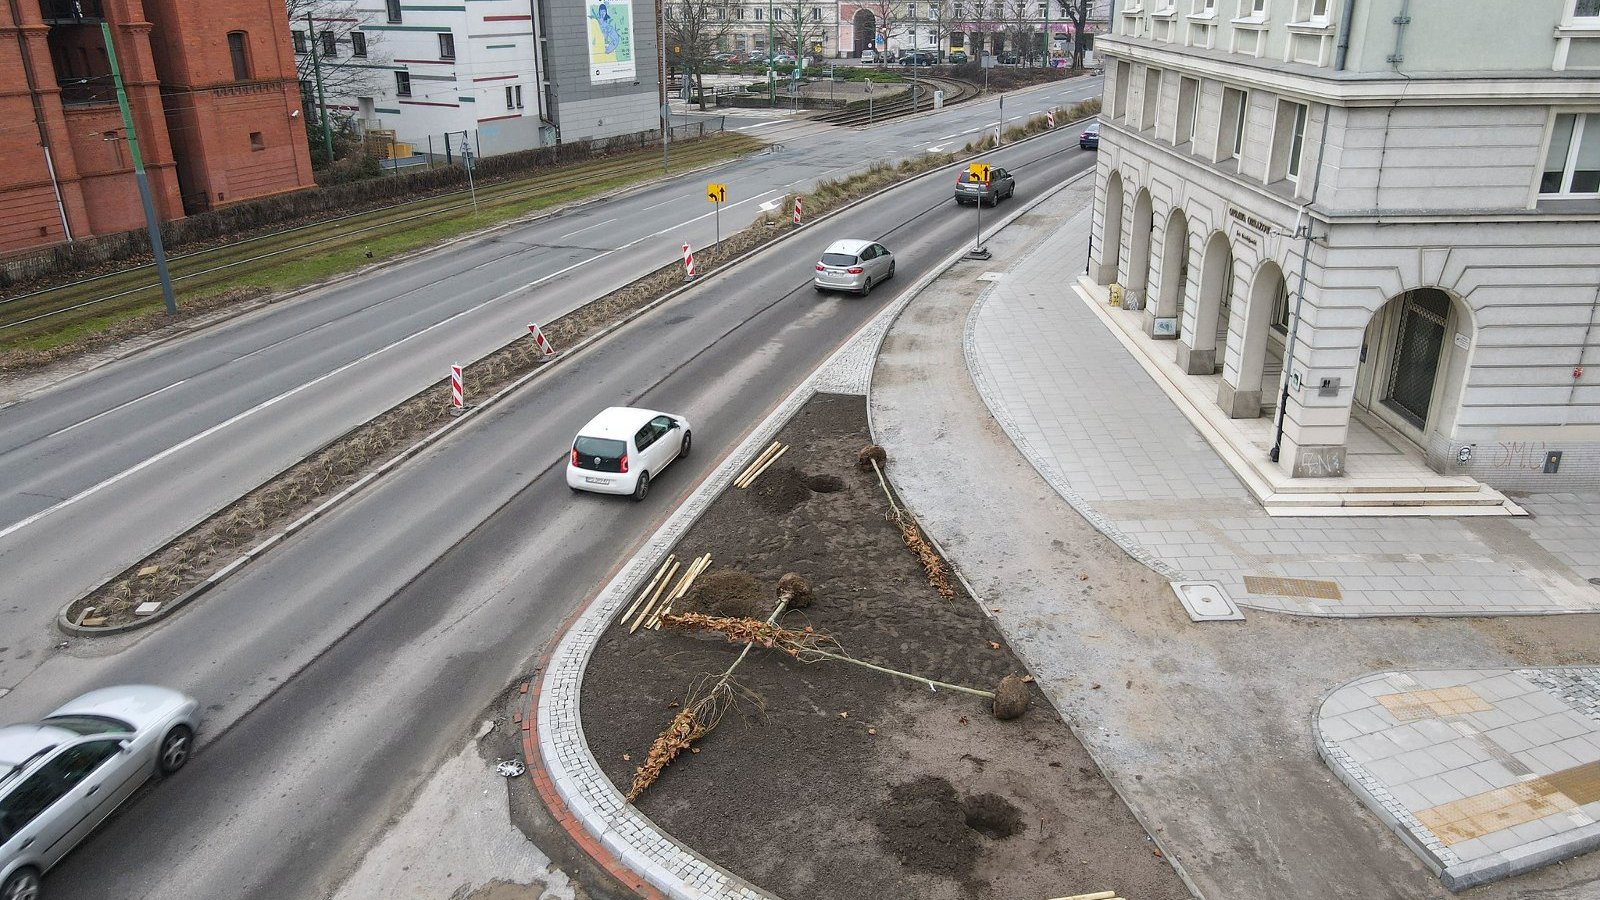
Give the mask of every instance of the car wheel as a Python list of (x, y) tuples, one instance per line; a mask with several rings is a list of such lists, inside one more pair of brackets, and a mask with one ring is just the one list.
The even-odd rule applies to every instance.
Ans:
[(887, 274), (887, 278), (890, 279), (894, 278), (896, 270), (896, 265), (894, 261), (891, 261), (891, 264), (888, 270)]
[(869, 295), (872, 289), (873, 285), (872, 279), (869, 276), (864, 282), (860, 292), (861, 296), (865, 297), (865, 296)]
[(158, 765), (163, 775), (172, 775), (184, 766), (192, 753), (193, 733), (189, 726), (179, 725), (170, 729), (163, 738), (159, 748)]
[(685, 432), (678, 456), (679, 459), (689, 456), (691, 451), (692, 439), (692, 432), (686, 430)]
[(649, 471), (643, 471), (640, 475), (634, 492), (632, 496), (635, 501), (641, 501), (645, 499), (649, 491), (650, 479)]
[(22, 868), (12, 874), (0, 889), (0, 900), (39, 900), (41, 887), (40, 877), (37, 871), (31, 868)]

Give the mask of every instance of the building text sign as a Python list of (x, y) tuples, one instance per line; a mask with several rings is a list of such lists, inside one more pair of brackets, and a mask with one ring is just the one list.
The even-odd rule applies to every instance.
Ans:
[(1253, 216), (1231, 205), (1228, 208), (1228, 216), (1242, 225), (1264, 234), (1270, 234), (1272, 230), (1272, 225)]

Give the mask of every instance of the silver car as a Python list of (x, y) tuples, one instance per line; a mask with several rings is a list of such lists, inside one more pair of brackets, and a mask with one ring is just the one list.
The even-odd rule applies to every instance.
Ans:
[(154, 774), (170, 775), (189, 761), (198, 724), (198, 702), (184, 694), (161, 687), (130, 685), (95, 690), (69, 702), (39, 722), (0, 727), (0, 900), (38, 900), (42, 876)]
[(838, 240), (829, 246), (815, 266), (814, 287), (816, 291), (841, 290), (859, 292), (862, 296), (868, 295), (874, 286), (895, 276), (895, 261), (891, 252), (880, 243), (854, 239)]

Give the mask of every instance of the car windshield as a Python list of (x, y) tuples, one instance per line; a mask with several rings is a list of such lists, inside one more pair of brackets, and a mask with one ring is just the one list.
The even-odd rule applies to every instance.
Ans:
[(626, 446), (623, 441), (580, 436), (575, 440), (574, 449), (579, 455), (585, 457), (598, 457), (603, 459), (614, 460), (622, 458), (626, 453)]
[(82, 735), (91, 735), (111, 733), (131, 733), (135, 730), (131, 724), (108, 717), (81, 715), (52, 717), (45, 719), (44, 723)]
[(851, 266), (856, 264), (858, 260), (856, 256), (851, 254), (835, 253), (824, 253), (820, 261), (825, 265), (830, 266)]

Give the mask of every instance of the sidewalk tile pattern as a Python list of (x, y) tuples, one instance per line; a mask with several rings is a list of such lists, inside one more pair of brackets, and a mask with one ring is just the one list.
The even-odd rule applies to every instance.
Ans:
[(1540, 669), (1451, 670), (1377, 673), (1349, 682), (1327, 695), (1313, 724), (1318, 751), (1330, 768), (1454, 890), (1526, 871), (1600, 847), (1600, 673), (1600, 667)]
[[(980, 394), (1009, 436), (1059, 494), (1125, 550), (1170, 580), (1215, 580), (1242, 606), (1290, 613), (1332, 616), (1540, 614), (1600, 610), (1600, 589), (1581, 580), (1600, 573), (1600, 494), (1535, 496), (1519, 502), (1534, 513), (1532, 519), (1489, 523), (1443, 518), (1301, 518), (1269, 516), (1178, 408), (1072, 287), (1082, 269), (1089, 222), (1087, 209), (1069, 220), (1005, 278), (986, 286), (968, 319), (964, 340), (967, 360)], [(1510, 556), (1482, 535), (1508, 536), (1541, 558), (1541, 577), (1529, 576), (1535, 566)], [(1257, 592), (1274, 579), (1323, 582), (1320, 591)]]

